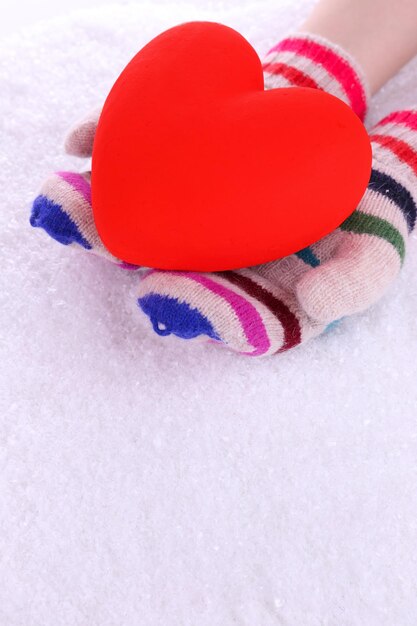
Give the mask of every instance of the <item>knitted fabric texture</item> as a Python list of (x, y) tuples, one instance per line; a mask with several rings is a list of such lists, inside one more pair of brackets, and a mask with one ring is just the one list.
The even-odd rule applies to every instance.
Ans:
[[(42, 186), (32, 206), (30, 224), (34, 227), (43, 228), (48, 235), (63, 245), (80, 247), (86, 251), (102, 257), (126, 269), (137, 269), (137, 266), (129, 264), (115, 257), (105, 248), (96, 230), (91, 203), (91, 171), (81, 173), (61, 171), (53, 174)], [(82, 137), (79, 152), (84, 148), (84, 156), (87, 150)], [(90, 147), (92, 147), (91, 136), (88, 140)]]
[(90, 112), (82, 119), (70, 129), (65, 139), (65, 149), (66, 153), (83, 158), (91, 157), (92, 153), (94, 138), (96, 129), (101, 111), (101, 108), (96, 108)]
[[(305, 33), (284, 39), (275, 47), (283, 50), (277, 55), (274, 48), (267, 54), (264, 63), (265, 88), (270, 89), (279, 86), (290, 86), (294, 85), (315, 87), (333, 93), (352, 106), (362, 120), (365, 113), (368, 89), (359, 68), (355, 68), (355, 61), (338, 46), (327, 42), (327, 48), (323, 47), (324, 39), (318, 36)], [(114, 257), (105, 249), (95, 228), (91, 205), (91, 193), (89, 189), (90, 171), (82, 174), (58, 172), (44, 183), (33, 205), (31, 220), (32, 226), (44, 228), (48, 235), (65, 245), (80, 246), (85, 250), (113, 261), (128, 269), (136, 269), (137, 266), (126, 263)], [(102, 108), (96, 107), (70, 129), (65, 139), (65, 152), (83, 158), (91, 157), (95, 132), (100, 114)], [(272, 63), (270, 72), (266, 67)], [(277, 58), (281, 63), (276, 63)]]

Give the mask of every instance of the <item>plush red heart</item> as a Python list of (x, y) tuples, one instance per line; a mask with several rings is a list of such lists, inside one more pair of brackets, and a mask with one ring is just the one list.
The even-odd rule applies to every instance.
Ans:
[(261, 61), (253, 48), (238, 32), (221, 24), (209, 22), (191, 22), (176, 26), (160, 34), (139, 51), (122, 72), (107, 97), (99, 122), (94, 144), (92, 167), (92, 200), (94, 217), (99, 234), (110, 253), (130, 263), (163, 269), (214, 271), (254, 265), (286, 256), (316, 241), (341, 224), (355, 209), (364, 192), (370, 176), (371, 150), (367, 133), (359, 118), (340, 100), (321, 91), (307, 88), (287, 88), (265, 91)]

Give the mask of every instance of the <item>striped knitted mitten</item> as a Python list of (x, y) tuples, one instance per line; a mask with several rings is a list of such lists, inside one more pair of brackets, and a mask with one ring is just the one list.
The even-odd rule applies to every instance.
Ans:
[[(372, 130), (373, 168), (369, 186), (357, 210), (337, 229), (315, 244), (281, 260), (241, 270), (207, 274), (188, 272), (148, 271), (139, 284), (138, 303), (159, 335), (173, 334), (186, 339), (205, 337), (209, 341), (218, 342), (236, 351), (253, 356), (269, 355), (287, 350), (321, 333), (338, 318), (363, 310), (378, 300), (392, 281), (403, 263), (407, 238), (415, 223), (417, 185), (416, 174), (417, 125), (415, 112), (392, 113)], [(264, 64), (266, 89), (292, 85), (322, 88), (344, 99), (362, 119), (366, 110), (366, 92), (360, 70), (339, 48), (315, 36), (296, 35), (281, 42), (269, 52)]]
[[(209, 341), (217, 341), (239, 352), (254, 355), (270, 354), (280, 349), (288, 349), (301, 342), (301, 326), (304, 340), (321, 332), (326, 325), (312, 321), (301, 311), (293, 289), (294, 280), (311, 265), (319, 262), (310, 249), (260, 267), (237, 271), (207, 274), (186, 272), (149, 271), (144, 276), (138, 290), (138, 305), (149, 318), (155, 331), (161, 336), (172, 334), (185, 339), (205, 338)], [(361, 69), (343, 49), (324, 38), (307, 33), (295, 33), (281, 41), (269, 51), (263, 61), (265, 89), (288, 87), (307, 87), (321, 89), (338, 97), (351, 106), (358, 116), (364, 120), (370, 95)], [(336, 244), (330, 245), (333, 237), (329, 236), (326, 252), (329, 258)]]
[[(44, 182), (32, 206), (30, 220), (31, 226), (43, 228), (49, 236), (64, 245), (81, 248), (96, 255), (104, 258), (126, 269), (137, 269), (137, 266), (126, 263), (112, 255), (104, 246), (95, 227), (91, 203), (90, 170), (82, 173), (64, 171), (54, 173)], [(65, 151), (69, 154), (85, 158), (91, 157), (95, 132), (101, 109), (95, 109), (74, 126), (70, 130), (65, 140)]]
[[(417, 109), (393, 112), (378, 123), (370, 131), (373, 159), (371, 178), (366, 192), (355, 212), (337, 229), (340, 242), (330, 257), (303, 275), (296, 285), (298, 300), (306, 313), (314, 319), (326, 322), (364, 310), (377, 301), (390, 285), (403, 265), (409, 236), (415, 227), (417, 199)], [(316, 244), (318, 250), (325, 245), (325, 238)]]
[(205, 335), (207, 340), (219, 342), (236, 351), (253, 356), (269, 355), (287, 350), (323, 332), (337, 319), (364, 310), (377, 301), (391, 284), (403, 264), (408, 238), (415, 226), (417, 194), (417, 110), (391, 113), (372, 129), (373, 168), (369, 185), (357, 209), (338, 229), (314, 244), (284, 259), (241, 270), (212, 273), (173, 272), (148, 270), (139, 284), (138, 303), (143, 312), (148, 315), (155, 331), (161, 335), (172, 334), (189, 339)]
[[(294, 85), (319, 88), (334, 94), (352, 106), (358, 115), (363, 119), (366, 108), (366, 94), (353, 61), (339, 48), (326, 42), (317, 36), (299, 34), (283, 41), (267, 55), (264, 66), (266, 88), (285, 87)], [(30, 222), (32, 226), (43, 228), (49, 236), (62, 244), (81, 247), (85, 250), (120, 264), (120, 260), (114, 258), (104, 247), (95, 228), (91, 205), (90, 173), (57, 172), (43, 184), (33, 204)], [(91, 157), (95, 133), (101, 109), (97, 107), (72, 127), (65, 140), (65, 151), (69, 154), (84, 158)], [(138, 267), (122, 263), (127, 269)]]
[(30, 219), (30, 225), (43, 228), (48, 235), (63, 245), (80, 248), (86, 251), (102, 257), (126, 269), (137, 269), (137, 266), (128, 264), (112, 255), (104, 246), (95, 227), (91, 203), (90, 172), (76, 173), (77, 172), (60, 171), (49, 177), (41, 187), (39, 194), (33, 202)]

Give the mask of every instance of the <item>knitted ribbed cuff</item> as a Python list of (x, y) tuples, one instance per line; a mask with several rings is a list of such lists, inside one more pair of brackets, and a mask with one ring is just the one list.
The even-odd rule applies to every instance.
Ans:
[(395, 185), (381, 185), (387, 195), (392, 195), (391, 186), (396, 188), (395, 198), (400, 200), (404, 215), (409, 227), (409, 232), (415, 228), (417, 209), (417, 108), (409, 110), (396, 111), (390, 114), (383, 119), (370, 130), (370, 137), (373, 155), (373, 165), (384, 177), (389, 176), (395, 181)]
[(345, 50), (340, 46), (319, 35), (309, 33), (297, 32), (291, 34), (282, 40), (269, 50), (263, 62), (266, 89), (279, 87), (296, 86), (318, 88), (338, 97), (351, 106), (360, 119), (364, 120), (370, 95), (370, 89), (364, 72), (356, 60)]

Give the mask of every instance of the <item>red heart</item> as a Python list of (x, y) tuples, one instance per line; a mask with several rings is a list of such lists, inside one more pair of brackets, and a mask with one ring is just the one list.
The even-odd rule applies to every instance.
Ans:
[(190, 22), (171, 28), (150, 41), (126, 66), (108, 95), (99, 122), (94, 144), (92, 167), (92, 198), (94, 217), (98, 231), (106, 247), (116, 256), (130, 263), (163, 269), (214, 271), (254, 265), (286, 256), (316, 241), (341, 224), (355, 209), (369, 181), (371, 162), (370, 142), (363, 124), (344, 102), (323, 92), (307, 88), (284, 88), (264, 91), (263, 73), (260, 60), (252, 46), (236, 31), (226, 26), (210, 22)]

